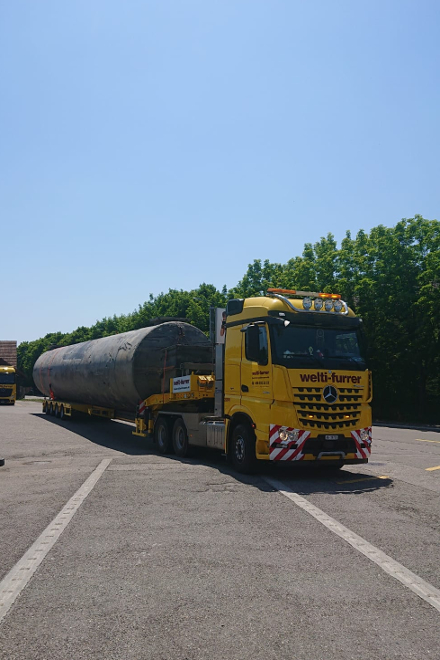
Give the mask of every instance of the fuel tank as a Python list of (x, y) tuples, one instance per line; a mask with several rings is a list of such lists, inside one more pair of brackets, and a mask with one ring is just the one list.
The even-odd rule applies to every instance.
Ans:
[(55, 349), (43, 353), (36, 362), (33, 369), (33, 377), (36, 387), (48, 397), (51, 389), (56, 399), (100, 406), (125, 411), (135, 411), (138, 402), (154, 394), (169, 392), (170, 379), (192, 371), (205, 374), (211, 372), (213, 359), (211, 343), (199, 329), (184, 322), (171, 321), (149, 327)]

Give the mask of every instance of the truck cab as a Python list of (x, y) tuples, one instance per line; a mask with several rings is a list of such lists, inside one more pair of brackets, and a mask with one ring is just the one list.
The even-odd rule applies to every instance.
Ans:
[(8, 366), (0, 366), (0, 403), (14, 405), (16, 400), (16, 371), (14, 367)]
[(371, 431), (372, 419), (370, 403), (372, 396), (371, 375), (367, 368), (362, 322), (338, 295), (271, 288), (266, 296), (229, 301), (226, 313), (226, 337), (224, 357), (224, 412), (228, 452), (237, 468), (247, 471), (256, 460), (317, 462), (338, 467), (344, 464), (367, 462), (371, 451)]

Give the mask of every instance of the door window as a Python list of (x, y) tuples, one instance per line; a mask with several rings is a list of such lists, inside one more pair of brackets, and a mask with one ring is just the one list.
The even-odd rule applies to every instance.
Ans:
[(256, 362), (261, 365), (267, 365), (268, 361), (268, 343), (266, 327), (261, 325), (252, 325), (247, 328), (245, 335), (245, 351), (246, 359), (250, 361)]

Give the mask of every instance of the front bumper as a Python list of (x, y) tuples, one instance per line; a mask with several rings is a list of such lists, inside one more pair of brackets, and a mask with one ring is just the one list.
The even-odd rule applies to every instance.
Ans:
[[(311, 432), (300, 429), (295, 429), (278, 425), (270, 425), (269, 458), (274, 461), (319, 461), (334, 460), (353, 463), (367, 462), (371, 454), (372, 434), (371, 427), (351, 431), (350, 436), (339, 433), (311, 435)], [(281, 430), (293, 434), (298, 438), (293, 441), (282, 441), (280, 437)]]

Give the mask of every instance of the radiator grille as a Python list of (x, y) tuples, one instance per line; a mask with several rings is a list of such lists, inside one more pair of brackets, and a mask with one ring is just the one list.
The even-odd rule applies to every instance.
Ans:
[(294, 403), (301, 426), (307, 429), (335, 430), (344, 428), (351, 429), (359, 428), (363, 395), (363, 391), (352, 388), (338, 388), (338, 398), (334, 404), (327, 404), (322, 397), (322, 388), (297, 387), (299, 388), (293, 388), (294, 398)]
[(1, 388), (0, 386), (0, 397), (10, 397), (12, 394), (12, 388)]

